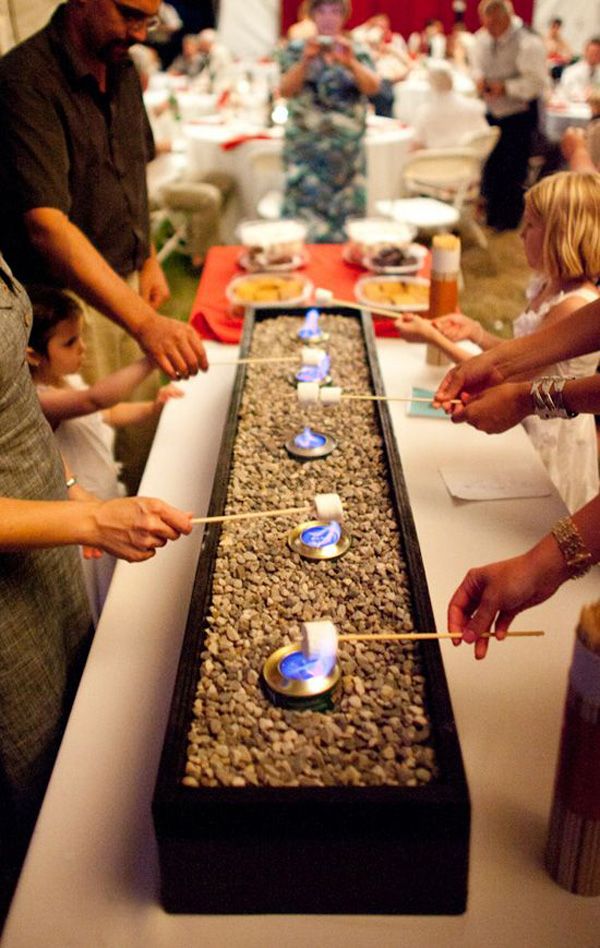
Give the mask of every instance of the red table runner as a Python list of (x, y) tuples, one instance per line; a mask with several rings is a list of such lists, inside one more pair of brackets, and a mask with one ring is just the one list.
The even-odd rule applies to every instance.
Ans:
[[(231, 279), (243, 272), (236, 263), (244, 249), (240, 246), (217, 246), (210, 249), (207, 255), (190, 316), (190, 322), (202, 337), (226, 343), (237, 344), (241, 339), (243, 316), (233, 310), (225, 295), (225, 288)], [(309, 259), (305, 268), (301, 271), (311, 280), (315, 287), (323, 287), (332, 291), (337, 299), (355, 302), (354, 287), (356, 280), (365, 273), (364, 269), (347, 264), (342, 258), (343, 244), (316, 244), (307, 246)], [(374, 318), (375, 333), (379, 336), (397, 336), (393, 321)], [(418, 275), (428, 277), (430, 272), (430, 255), (428, 255)]]

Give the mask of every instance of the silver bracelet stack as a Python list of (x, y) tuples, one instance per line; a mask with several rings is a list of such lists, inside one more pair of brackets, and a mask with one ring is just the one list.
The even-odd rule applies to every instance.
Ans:
[(557, 418), (574, 418), (579, 413), (566, 409), (563, 400), (563, 391), (565, 383), (573, 377), (547, 376), (533, 380), (530, 390), (534, 411), (537, 417), (544, 419)]

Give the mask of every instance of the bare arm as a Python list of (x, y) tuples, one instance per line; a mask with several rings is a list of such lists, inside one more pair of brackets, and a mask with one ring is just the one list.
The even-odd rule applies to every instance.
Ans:
[(36, 208), (25, 215), (26, 226), (33, 245), (47, 262), (54, 276), (79, 293), (87, 301), (129, 332), (143, 348), (170, 377), (187, 376), (207, 367), (207, 360), (201, 340), (192, 327), (160, 315), (119, 277), (78, 228), (72, 224), (64, 213), (54, 208)]
[[(470, 570), (453, 596), (448, 608), (448, 629), (462, 632), (466, 642), (475, 643), (475, 657), (480, 659), (485, 656), (489, 640), (478, 638), (493, 628), (499, 638), (503, 638), (515, 616), (525, 609), (548, 599), (571, 575), (563, 555), (553, 534), (548, 532), (531, 550), (517, 557)], [(572, 516), (573, 520), (594, 563), (600, 562), (600, 494)]]
[(42, 409), (51, 426), (55, 429), (61, 421), (71, 418), (84, 416), (110, 407), (127, 398), (152, 370), (153, 366), (146, 356), (102, 379), (85, 389), (63, 388), (50, 387), (37, 391)]
[(103, 413), (103, 420), (114, 428), (140, 423), (154, 416), (159, 415), (169, 399), (183, 397), (183, 390), (174, 385), (168, 385), (160, 388), (154, 401), (124, 402), (115, 405)]
[(507, 380), (531, 377), (539, 367), (592, 352), (600, 347), (600, 299), (578, 309), (577, 320), (563, 320), (532, 335), (504, 342), (494, 348), (475, 357), (463, 365), (450, 370), (443, 380), (436, 394), (436, 402), (443, 403), (458, 396), (463, 392), (472, 393)]
[(9, 552), (75, 544), (98, 548), (129, 561), (145, 560), (153, 556), (157, 547), (164, 546), (167, 541), (191, 532), (190, 516), (157, 499), (136, 497), (104, 501), (35, 501), (0, 498), (0, 551)]

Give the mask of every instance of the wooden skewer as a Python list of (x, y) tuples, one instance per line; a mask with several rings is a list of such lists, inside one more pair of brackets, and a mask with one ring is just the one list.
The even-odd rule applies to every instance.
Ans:
[(227, 360), (212, 362), (209, 364), (212, 366), (224, 366), (244, 364), (270, 363), (289, 362), (299, 362), (300, 360), (299, 354), (295, 354), (297, 355), (284, 357), (247, 357), (231, 360)]
[(328, 306), (335, 305), (360, 311), (368, 310), (371, 314), (393, 319), (398, 319), (402, 312), (380, 307), (374, 307), (370, 305), (364, 305), (334, 298), (326, 300), (320, 301), (316, 305)]
[[(403, 402), (417, 402), (429, 404), (432, 404), (433, 399), (424, 397), (394, 396), (386, 396), (363, 394), (347, 394), (341, 393), (341, 399), (370, 400), (392, 401)], [(457, 404), (461, 403), (461, 399), (454, 399), (449, 402), (451, 404)]]
[[(342, 634), (338, 636), (338, 641), (358, 641), (381, 640), (415, 640), (462, 639), (462, 633), (457, 632), (437, 633), (377, 633), (373, 634), (365, 633), (354, 633)], [(518, 630), (512, 631), (508, 630), (507, 636), (512, 637), (521, 637), (544, 636), (544, 630)], [(491, 638), (495, 636), (491, 633), (483, 633), (481, 638)]]
[(312, 509), (312, 504), (305, 504), (303, 506), (270, 510), (248, 512), (233, 514), (192, 518), (191, 524), (201, 524), (239, 520), (245, 520), (262, 518), (267, 517), (275, 517), (286, 516), (298, 513), (304, 513)]

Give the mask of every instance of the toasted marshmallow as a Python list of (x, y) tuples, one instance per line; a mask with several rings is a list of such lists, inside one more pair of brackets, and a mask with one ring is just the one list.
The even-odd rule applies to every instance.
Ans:
[(325, 405), (331, 405), (339, 403), (342, 395), (342, 388), (335, 386), (323, 386), (320, 390), (320, 400)]
[(325, 303), (330, 302), (334, 298), (334, 294), (331, 290), (324, 288), (316, 287), (314, 295), (316, 302)]
[(317, 404), (319, 401), (319, 394), (320, 386), (318, 382), (299, 382), (297, 385), (297, 391), (299, 402), (304, 405)]
[(319, 620), (302, 623), (301, 631), (302, 635), (302, 652), (305, 658), (312, 661), (318, 661), (322, 662), (321, 673), (328, 674), (336, 663), (337, 658), (338, 636), (336, 626), (330, 620)]
[(327, 493), (325, 494), (316, 494), (314, 498), (314, 504), (318, 519), (325, 522), (335, 521), (340, 522), (343, 520), (344, 514), (342, 502), (340, 496), (336, 493)]

